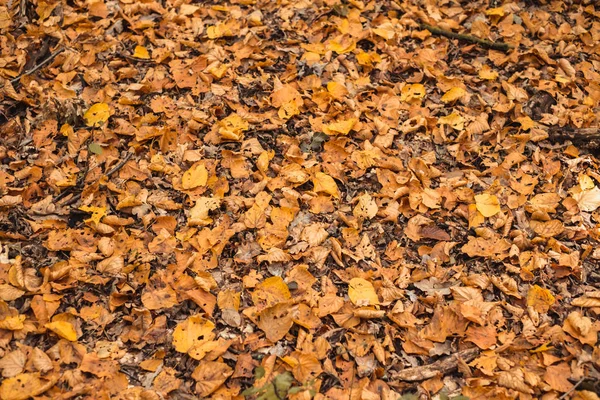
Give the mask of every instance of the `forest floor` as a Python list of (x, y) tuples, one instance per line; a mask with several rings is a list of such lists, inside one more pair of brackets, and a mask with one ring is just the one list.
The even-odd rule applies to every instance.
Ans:
[(592, 1), (410, 0), (244, 0), (191, 2), (186, 0), (3, 0), (0, 13), (0, 399), (192, 399), (196, 398), (327, 399), (597, 399), (600, 391), (600, 271), (600, 169), (600, 7)]

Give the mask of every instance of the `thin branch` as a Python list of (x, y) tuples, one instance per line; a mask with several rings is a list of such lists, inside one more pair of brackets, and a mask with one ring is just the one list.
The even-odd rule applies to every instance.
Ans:
[(106, 174), (107, 177), (109, 177), (120, 170), (129, 160), (133, 155), (133, 151), (128, 151), (125, 157), (114, 167), (109, 171)]
[[(106, 177), (110, 177), (121, 169), (129, 160), (133, 155), (133, 151), (130, 150), (122, 160), (110, 170), (106, 173)], [(76, 203), (81, 197), (81, 192), (74, 195), (62, 204), (60, 206), (67, 206)], [(63, 192), (57, 196), (53, 201), (56, 202), (63, 197)]]
[(436, 35), (443, 36), (448, 38), (461, 40), (476, 44), (477, 44), (483, 47), (506, 52), (515, 47), (507, 43), (501, 42), (494, 42), (471, 35), (465, 34), (460, 34), (447, 30), (428, 24), (422, 23), (420, 27), (429, 31), (432, 35)]
[(593, 150), (597, 151), (600, 147), (600, 128), (597, 127), (593, 128), (575, 128), (567, 126), (561, 127), (554, 126), (548, 129), (548, 140), (552, 142), (563, 142), (570, 141), (575, 145), (585, 149)]
[(34, 67), (27, 71), (14, 78), (10, 81), (12, 85), (13, 84), (17, 82), (24, 76), (29, 75), (35, 72), (51, 61), (58, 55), (64, 51), (66, 49), (63, 47), (61, 47), (54, 52), (43, 61)]
[(392, 375), (392, 378), (402, 381), (420, 381), (434, 377), (441, 373), (441, 374), (445, 374), (457, 368), (459, 359), (461, 359), (468, 362), (474, 359), (479, 353), (479, 348), (472, 348), (457, 353), (435, 362), (431, 364), (410, 368), (397, 372)]
[(579, 381), (574, 384), (570, 389), (561, 396), (558, 400), (563, 400), (567, 398), (572, 392), (576, 390), (579, 386), (585, 379), (585, 377), (582, 377)]

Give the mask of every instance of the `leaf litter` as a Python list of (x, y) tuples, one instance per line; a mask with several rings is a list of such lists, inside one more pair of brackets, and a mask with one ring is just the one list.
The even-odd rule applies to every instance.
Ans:
[(274, 2), (253, 0), (218, 2), (104, 0), (81, 2), (7, 1), (0, 6), (1, 56), (0, 191), (0, 399), (145, 399), (202, 397), (280, 399), (515, 398), (598, 399), (600, 308), (598, 230), (599, 187), (600, 11), (593, 1), (322, 1)]

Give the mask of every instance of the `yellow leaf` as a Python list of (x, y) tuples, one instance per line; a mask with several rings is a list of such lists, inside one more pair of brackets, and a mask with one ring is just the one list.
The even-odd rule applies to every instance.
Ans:
[(77, 335), (74, 325), (66, 321), (55, 321), (45, 324), (45, 327), (50, 330), (56, 334), (60, 337), (65, 339), (69, 341), (77, 341)]
[(461, 98), (466, 94), (466, 90), (460, 87), (453, 87), (443, 95), (441, 99), (444, 103), (448, 103), (453, 102)]
[(361, 65), (366, 66), (370, 66), (374, 63), (380, 62), (381, 58), (377, 53), (373, 52), (370, 53), (362, 52), (358, 54), (357, 53), (356, 57), (358, 64)]
[(475, 199), (477, 210), (485, 217), (490, 217), (495, 215), (500, 212), (500, 204), (498, 198), (494, 195), (484, 193), (480, 195), (475, 195)]
[(291, 295), (288, 287), (281, 277), (277, 276), (273, 276), (264, 280), (256, 286), (256, 288), (252, 294), (252, 300), (257, 307), (270, 307), (290, 299)]
[(395, 30), (393, 24), (390, 22), (384, 22), (384, 23), (380, 25), (376, 28), (371, 29), (373, 33), (387, 40), (391, 39), (393, 38), (395, 34)]
[(173, 335), (173, 345), (176, 351), (183, 353), (187, 353), (192, 348), (204, 342), (212, 341), (216, 335), (213, 332), (215, 325), (210, 321), (203, 318), (199, 315), (194, 315), (179, 323), (175, 328)]
[(231, 36), (235, 36), (233, 31), (232, 26), (227, 26), (229, 25), (222, 23), (216, 24), (218, 25), (208, 27), (206, 32), (209, 39), (215, 39), (223, 37)]
[(517, 118), (516, 121), (520, 123), (523, 130), (527, 131), (534, 127), (535, 127), (536, 123), (530, 118), (528, 116), (524, 116), (524, 117)]
[(368, 281), (362, 278), (352, 278), (349, 283), (348, 295), (353, 304), (359, 306), (363, 306), (378, 305), (379, 301), (378, 297), (372, 284)]
[(109, 107), (106, 103), (97, 103), (93, 105), (85, 112), (84, 117), (85, 122), (88, 127), (92, 127), (96, 126), (101, 125), (107, 121), (110, 116), (110, 112)]
[(555, 298), (550, 290), (541, 287), (537, 285), (533, 285), (529, 290), (527, 296), (527, 307), (533, 307), (538, 313), (546, 313), (549, 309), (555, 302)]
[(3, 380), (0, 389), (0, 399), (5, 400), (25, 400), (43, 393), (52, 387), (56, 383), (57, 379), (55, 376), (51, 375), (45, 378), (41, 378), (39, 373), (24, 373)]
[(572, 196), (577, 202), (578, 206), (581, 211), (587, 212), (591, 212), (596, 210), (600, 205), (600, 189), (594, 186), (592, 190), (585, 190)]
[(400, 100), (404, 102), (411, 102), (415, 100), (419, 100), (423, 98), (426, 94), (426, 90), (423, 84), (406, 84), (401, 90)]
[(330, 124), (323, 126), (323, 132), (328, 135), (332, 136), (337, 135), (346, 135), (352, 130), (354, 126), (358, 121), (356, 118), (351, 118), (346, 120), (340, 120)]
[(219, 133), (224, 140), (237, 141), (241, 141), (243, 137), (243, 132), (249, 129), (249, 123), (237, 114), (232, 114), (227, 117), (219, 122)]
[(294, 100), (290, 101), (289, 101), (282, 104), (278, 111), (278, 116), (282, 119), (287, 120), (292, 117), (300, 114), (300, 111), (295, 101)]
[(208, 172), (203, 164), (198, 164), (193, 166), (183, 174), (182, 181), (182, 188), (185, 190), (193, 189), (201, 186), (205, 186), (207, 182), (208, 178)]
[(497, 79), (498, 75), (498, 72), (493, 70), (486, 64), (484, 64), (479, 70), (478, 75), (480, 79), (489, 80), (493, 81), (493, 80)]
[(206, 73), (207, 72), (214, 76), (215, 78), (220, 79), (224, 76), (230, 66), (227, 64), (214, 63), (215, 64), (210, 66), (206, 69)]
[(580, 174), (578, 178), (579, 185), (580, 187), (583, 191), (593, 189), (595, 188), (595, 184), (592, 178), (587, 175), (583, 174)]
[(463, 130), (464, 128), (464, 118), (459, 114), (455, 112), (452, 113), (446, 116), (441, 117), (438, 119), (438, 123), (444, 125), (448, 125), (452, 127), (453, 129), (458, 130)]
[(241, 293), (235, 291), (231, 289), (220, 290), (217, 296), (217, 303), (218, 307), (222, 310), (228, 308), (237, 311), (239, 310), (241, 298)]
[(327, 83), (327, 89), (328, 91), (334, 98), (339, 100), (344, 98), (348, 93), (348, 92), (347, 88), (343, 84), (333, 81)]
[(322, 192), (330, 195), (336, 198), (339, 198), (339, 191), (334, 179), (330, 176), (321, 172), (317, 172), (313, 178), (314, 191), (318, 193)]
[(378, 207), (376, 203), (371, 196), (367, 192), (358, 198), (358, 202), (356, 206), (353, 211), (354, 216), (360, 219), (372, 219), (376, 215), (378, 211)]
[(85, 206), (81, 206), (79, 209), (83, 211), (92, 213), (91, 217), (85, 220), (86, 223), (92, 222), (97, 225), (100, 221), (106, 214), (106, 207)]
[(505, 12), (503, 7), (497, 7), (495, 8), (491, 8), (486, 10), (485, 13), (486, 15), (491, 16), (499, 16), (501, 17), (505, 15)]
[(216, 209), (220, 207), (220, 200), (216, 198), (202, 197), (197, 199), (194, 207), (190, 209), (190, 217), (188, 221), (188, 226), (205, 226), (210, 224), (213, 220), (209, 216), (209, 212)]
[(347, 35), (343, 35), (340, 39), (330, 41), (327, 47), (327, 49), (335, 52), (341, 54), (352, 52), (356, 47), (356, 42)]
[(24, 325), (23, 322), (25, 321), (26, 317), (25, 315), (18, 315), (14, 316), (10, 316), (0, 321), (0, 329), (13, 330), (19, 330), (23, 329)]
[(469, 229), (476, 227), (480, 225), (485, 222), (485, 217), (477, 210), (477, 206), (474, 204), (470, 204), (468, 207), (468, 211)]
[(150, 56), (148, 50), (143, 46), (138, 45), (135, 48), (133, 56), (134, 58), (143, 59), (150, 59)]

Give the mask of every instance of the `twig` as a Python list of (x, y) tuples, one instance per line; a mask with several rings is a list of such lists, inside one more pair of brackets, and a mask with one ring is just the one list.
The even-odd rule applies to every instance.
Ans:
[(500, 42), (494, 42), (471, 35), (465, 34), (460, 34), (447, 30), (434, 26), (428, 24), (422, 23), (420, 27), (429, 31), (433, 35), (438, 35), (453, 39), (457, 39), (477, 44), (483, 47), (503, 51), (508, 51), (514, 47), (508, 43)]
[(133, 155), (133, 151), (128, 151), (125, 157), (114, 167), (109, 171), (106, 174), (107, 177), (109, 177), (120, 170), (129, 160)]
[[(105, 174), (107, 178), (111, 176), (120, 170), (129, 160), (133, 155), (133, 151), (128, 151), (125, 157), (114, 167)], [(77, 193), (62, 204), (60, 206), (67, 206), (76, 203), (81, 197), (81, 193)], [(64, 192), (55, 197), (54, 202), (55, 202), (64, 196)]]
[(563, 400), (567, 398), (572, 392), (576, 390), (579, 385), (585, 380), (585, 377), (582, 377), (579, 381), (574, 384), (571, 388), (560, 397), (559, 396), (558, 400)]
[(559, 127), (555, 126), (550, 128), (548, 131), (548, 139), (552, 142), (561, 142), (570, 141), (576, 145), (589, 150), (596, 150), (600, 149), (600, 128), (587, 128)]
[(479, 353), (479, 348), (472, 348), (457, 353), (428, 365), (405, 369), (392, 375), (392, 378), (402, 381), (419, 381), (432, 378), (441, 373), (445, 374), (457, 368), (459, 358), (467, 362), (468, 362), (474, 359)]
[(61, 47), (36, 66), (14, 78), (10, 81), (12, 85), (13, 84), (17, 82), (24, 76), (29, 75), (35, 72), (48, 63), (65, 50), (65, 48)]

